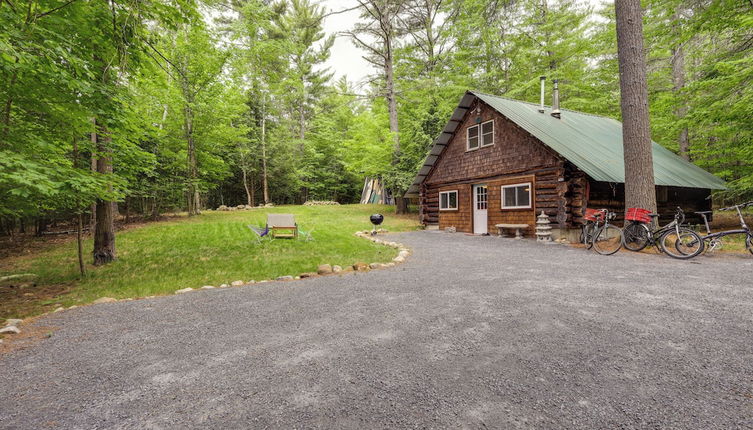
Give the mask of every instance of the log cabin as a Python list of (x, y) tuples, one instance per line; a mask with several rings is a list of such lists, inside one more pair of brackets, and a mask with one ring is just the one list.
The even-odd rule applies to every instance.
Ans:
[[(617, 213), (619, 224), (624, 211), (624, 172), (621, 123), (610, 118), (559, 108), (558, 96), (555, 82), (553, 107), (540, 105), (472, 91), (466, 93), (433, 146), (405, 196), (419, 199), (419, 215), (422, 224), (443, 229), (454, 227), (457, 231), (478, 234), (497, 233), (496, 224), (527, 224), (524, 235), (533, 235), (537, 215), (543, 211), (550, 217), (555, 238), (566, 237), (572, 240), (582, 224), (586, 207), (607, 208)], [(652, 141), (657, 203), (661, 221), (669, 221), (676, 206), (682, 207), (690, 216), (694, 211), (711, 210), (711, 190), (725, 188), (725, 182)]]

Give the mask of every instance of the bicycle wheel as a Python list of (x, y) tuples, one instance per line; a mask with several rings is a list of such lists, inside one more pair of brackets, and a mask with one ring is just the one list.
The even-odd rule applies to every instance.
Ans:
[(648, 245), (649, 241), (649, 231), (648, 226), (642, 223), (632, 222), (622, 230), (623, 240), (623, 246), (627, 249), (633, 251), (640, 251)]
[(748, 235), (746, 241), (746, 247), (751, 254), (753, 254), (753, 235)]
[(673, 258), (682, 259), (690, 259), (702, 253), (704, 249), (704, 241), (695, 231), (685, 228), (680, 228), (679, 232), (673, 229), (665, 233), (661, 238), (659, 242), (664, 252)]
[(622, 246), (623, 235), (621, 229), (614, 225), (607, 225), (599, 229), (594, 235), (592, 243), (593, 243), (593, 249), (601, 255), (611, 255), (617, 252)]
[(590, 222), (582, 226), (581, 235), (581, 243), (585, 244), (586, 249), (591, 249), (592, 245), (592, 239), (593, 233), (595, 229), (595, 225)]

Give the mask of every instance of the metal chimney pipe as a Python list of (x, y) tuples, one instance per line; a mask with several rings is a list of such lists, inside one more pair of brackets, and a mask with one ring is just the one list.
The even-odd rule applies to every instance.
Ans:
[(559, 119), (560, 117), (559, 95), (558, 86), (558, 80), (554, 78), (553, 83), (553, 102), (551, 116)]
[(546, 77), (541, 75), (540, 80), (540, 106), (538, 110), (541, 114), (545, 112), (544, 106), (545, 96), (545, 83)]

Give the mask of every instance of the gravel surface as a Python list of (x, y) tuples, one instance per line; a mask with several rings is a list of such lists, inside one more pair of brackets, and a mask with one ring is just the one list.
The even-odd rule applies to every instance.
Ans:
[(434, 232), (389, 235), (415, 249), (407, 263), (386, 270), (189, 293), (146, 300), (88, 306), (47, 316), (36, 324), (61, 328), (31, 348), (0, 356), (0, 428), (219, 428), (700, 428), (753, 428), (753, 259), (749, 257), (700, 257), (690, 263), (652, 254), (621, 253), (608, 257), (561, 245), (543, 246), (527, 241)]

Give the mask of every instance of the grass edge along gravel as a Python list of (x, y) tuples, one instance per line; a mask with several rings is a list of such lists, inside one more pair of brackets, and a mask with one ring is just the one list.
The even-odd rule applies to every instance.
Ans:
[[(96, 268), (90, 265), (88, 277), (79, 280), (76, 271), (75, 242), (54, 245), (34, 255), (8, 258), (0, 261), (0, 276), (15, 273), (35, 273), (38, 277), (36, 283), (16, 292), (15, 303), (13, 297), (0, 307), (0, 318), (28, 317), (58, 308), (90, 303), (103, 296), (119, 299), (171, 294), (180, 289), (223, 284), (238, 280), (263, 280), (315, 271), (319, 264), (349, 266), (356, 262), (389, 262), (398, 253), (395, 249), (358, 238), (353, 233), (372, 227), (367, 217), (376, 211), (385, 214), (384, 228), (390, 231), (408, 231), (419, 228), (415, 216), (396, 216), (392, 206), (364, 205), (344, 205), (339, 206), (289, 206), (228, 212), (209, 211), (201, 216), (151, 224), (118, 233), (116, 244), (119, 258), (115, 263)], [(312, 234), (314, 241), (280, 239), (258, 243), (248, 225), (263, 225), (268, 213), (293, 213), (301, 229)], [(59, 294), (35, 295), (36, 290), (59, 290)], [(91, 249), (91, 238), (85, 242), (85, 249)]]

